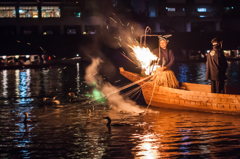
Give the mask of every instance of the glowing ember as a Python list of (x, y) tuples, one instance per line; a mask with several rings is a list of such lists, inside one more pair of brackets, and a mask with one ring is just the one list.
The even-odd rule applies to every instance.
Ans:
[(145, 74), (148, 75), (149, 75), (151, 71), (154, 71), (157, 69), (155, 68), (157, 67), (153, 68), (154, 70), (150, 67), (150, 65), (153, 60), (157, 60), (157, 56), (154, 55), (149, 49), (149, 48), (137, 46), (132, 46), (134, 47), (129, 46), (132, 48), (133, 52), (133, 54), (136, 58), (141, 64), (142, 69), (145, 70)]

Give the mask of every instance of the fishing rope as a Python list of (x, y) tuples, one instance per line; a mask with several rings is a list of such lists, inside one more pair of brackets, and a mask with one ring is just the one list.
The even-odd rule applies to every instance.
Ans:
[(153, 76), (151, 75), (152, 76), (148, 76), (144, 78), (134, 82), (122, 87), (116, 91), (113, 92), (105, 96), (107, 98), (109, 98), (107, 97), (118, 92), (132, 86), (141, 82)]
[(141, 93), (141, 88), (138, 93), (139, 93), (137, 97), (136, 97), (134, 101), (136, 101), (139, 97)]
[(138, 87), (131, 90), (121, 95), (125, 97), (128, 96), (129, 96), (133, 94), (137, 91), (141, 89), (141, 86), (138, 86)]
[[(142, 79), (127, 85), (122, 87), (116, 91), (102, 97), (99, 97), (99, 98), (88, 101), (86, 101), (80, 104), (79, 106), (82, 106), (88, 103), (90, 103), (102, 98), (106, 98), (113, 94), (114, 94), (120, 91), (132, 86), (141, 82), (153, 76), (151, 75), (152, 76), (148, 76)], [(76, 105), (69, 107), (66, 109), (62, 109), (66, 107), (68, 106), (63, 107), (63, 108), (57, 112), (55, 112), (48, 114), (40, 116), (38, 117), (40, 118), (55, 114), (59, 113), (64, 110), (69, 110), (69, 109), (77, 107), (79, 105)], [(149, 80), (145, 83), (142, 85), (144, 85), (151, 80), (151, 79)]]
[(153, 96), (156, 84), (156, 81), (154, 85), (154, 86), (150, 100), (148, 105), (144, 114), (146, 114), (147, 111), (151, 103)]

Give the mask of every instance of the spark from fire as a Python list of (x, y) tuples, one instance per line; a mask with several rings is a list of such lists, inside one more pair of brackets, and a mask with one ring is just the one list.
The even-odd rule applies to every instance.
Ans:
[[(130, 24), (128, 21), (127, 25), (123, 25), (121, 21), (117, 16), (116, 19), (120, 22), (117, 24), (122, 24), (122, 26), (129, 26), (130, 32), (126, 31), (123, 32), (122, 37), (113, 37), (118, 40), (118, 44), (120, 47), (124, 47), (126, 46), (130, 47), (132, 51), (128, 55), (131, 57), (127, 57), (127, 55), (123, 52), (124, 53), (120, 53), (131, 62), (144, 70), (146, 75), (148, 75), (152, 72), (156, 70), (156, 66), (151, 66), (152, 62), (153, 61), (158, 59), (158, 57), (153, 54), (150, 50), (150, 49), (146, 47), (142, 47), (139, 42), (135, 37), (134, 39), (135, 33), (135, 31), (139, 31), (139, 29), (135, 29), (134, 26), (135, 25), (128, 25)], [(116, 23), (117, 23), (111, 16), (110, 18)], [(114, 13), (112, 14), (115, 16), (116, 16)], [(133, 59), (135, 60), (132, 60)]]
[(120, 22), (122, 25), (123, 26), (125, 26), (119, 18), (118, 18)]
[(118, 43), (120, 47), (122, 47), (120, 43)]
[(134, 28), (135, 27), (131, 26), (131, 31), (133, 35)]
[(109, 17), (113, 22), (118, 23), (111, 17)]

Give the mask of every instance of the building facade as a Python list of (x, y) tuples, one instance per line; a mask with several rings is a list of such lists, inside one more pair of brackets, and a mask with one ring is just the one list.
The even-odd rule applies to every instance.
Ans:
[(202, 32), (207, 31), (221, 31), (220, 23), (221, 23), (221, 0), (139, 0), (132, 0), (132, 4), (134, 7), (135, 11), (139, 13), (148, 17), (148, 22), (151, 26), (156, 32), (194, 32), (198, 31)]
[(68, 34), (93, 34), (100, 30), (106, 23), (106, 19), (104, 15), (100, 14), (101, 10), (101, 5), (105, 5), (107, 2), (107, 0), (103, 0), (99, 5), (97, 0), (90, 0), (88, 1), (82, 0), (22, 0), (0, 0), (0, 35), (38, 35), (61, 34), (61, 35)]
[[(237, 31), (240, 25), (236, 23), (235, 18), (239, 18), (238, 10), (239, 2), (238, 3), (233, 0), (0, 0), (0, 35), (44, 35), (55, 34), (59, 35), (70, 34), (93, 34), (97, 32), (101, 32), (106, 26), (111, 25), (110, 15), (121, 5), (120, 12), (124, 12), (123, 10), (125, 9), (126, 16), (132, 17), (145, 26), (150, 26), (154, 32), (218, 32), (224, 30), (229, 30), (228, 26), (231, 24), (231, 27), (236, 26), (235, 29)], [(132, 12), (128, 12), (131, 8)]]

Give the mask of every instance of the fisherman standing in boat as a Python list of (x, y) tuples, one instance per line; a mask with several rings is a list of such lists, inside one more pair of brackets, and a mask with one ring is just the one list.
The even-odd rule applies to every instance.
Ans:
[(158, 65), (159, 65), (161, 70), (163, 71), (167, 69), (171, 69), (170, 68), (174, 63), (175, 58), (173, 53), (172, 50), (168, 49), (167, 50), (167, 45), (169, 41), (170, 40), (165, 39), (164, 37), (160, 37), (159, 40), (159, 48), (157, 48), (153, 50), (153, 54), (154, 54), (158, 57), (159, 61), (158, 59)]
[(228, 66), (227, 61), (222, 49), (222, 43), (223, 41), (218, 38), (214, 38), (211, 42), (213, 46), (213, 48), (209, 53), (207, 56), (207, 66), (206, 77), (207, 81), (209, 78), (211, 81), (211, 92), (214, 93), (224, 93), (224, 86), (225, 82), (224, 81), (226, 78), (226, 71)]
[(151, 79), (154, 84), (158, 84), (160, 86), (168, 87), (173, 88), (179, 88), (179, 83), (176, 78), (173, 71), (170, 68), (174, 63), (175, 58), (173, 53), (172, 50), (166, 48), (169, 41), (164, 37), (169, 37), (169, 35), (164, 35), (166, 36), (159, 36), (159, 48), (154, 49), (153, 52), (158, 58), (158, 59), (155, 63), (155, 61), (150, 65), (158, 65), (155, 72), (154, 73), (155, 76)]

